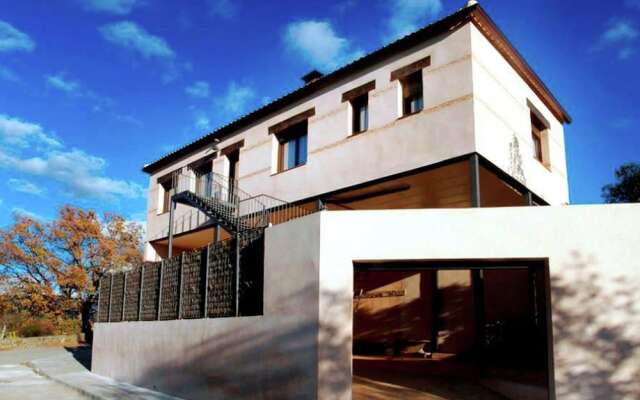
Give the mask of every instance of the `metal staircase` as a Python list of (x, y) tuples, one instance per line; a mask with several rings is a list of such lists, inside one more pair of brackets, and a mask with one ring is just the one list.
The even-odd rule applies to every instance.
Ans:
[(173, 193), (171, 197), (169, 232), (169, 253), (171, 254), (175, 204), (183, 204), (200, 210), (210, 218), (214, 224), (220, 226), (234, 237), (249, 230), (259, 230), (267, 227), (271, 224), (276, 224), (307, 215), (320, 210), (317, 206), (312, 209), (297, 206), (264, 194), (253, 196), (245, 192), (239, 188), (237, 182), (223, 175), (212, 172), (199, 175), (188, 169), (186, 172), (175, 173), (172, 177)]
[(259, 201), (257, 197), (251, 196), (238, 188), (237, 183), (222, 175), (211, 172), (207, 174), (198, 176), (183, 173), (174, 175), (174, 183), (175, 193), (172, 197), (173, 203), (189, 205), (202, 211), (217, 224), (221, 226), (232, 235), (250, 229), (258, 229), (267, 227), (269, 223), (266, 205)]

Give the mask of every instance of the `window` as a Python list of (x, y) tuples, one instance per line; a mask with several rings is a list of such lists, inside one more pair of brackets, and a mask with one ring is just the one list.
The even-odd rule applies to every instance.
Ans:
[(305, 164), (307, 160), (307, 120), (305, 120), (289, 127), (277, 134), (278, 142), (279, 140), (278, 172), (284, 171)]
[(546, 125), (536, 113), (532, 111), (530, 114), (531, 116), (531, 128), (533, 147), (533, 154), (535, 159), (542, 163), (546, 163), (545, 157), (544, 144), (545, 136), (545, 132), (547, 129)]
[(368, 129), (368, 94), (365, 94), (355, 98), (356, 99), (351, 100), (352, 114), (352, 133), (354, 134), (363, 132)]
[(400, 79), (402, 90), (402, 112), (404, 116), (420, 112), (423, 108), (423, 95), (422, 74), (422, 70), (418, 70)]
[(171, 191), (172, 191), (174, 184), (174, 179), (172, 179), (173, 173), (172, 173), (159, 178), (158, 179), (158, 187), (160, 194), (159, 199), (161, 204), (159, 204), (158, 209), (160, 213), (164, 213), (169, 212)]
[(375, 89), (375, 80), (374, 80), (354, 88), (342, 94), (342, 102), (348, 102), (350, 111), (349, 132), (351, 135), (363, 132), (367, 130), (369, 126), (369, 92)]

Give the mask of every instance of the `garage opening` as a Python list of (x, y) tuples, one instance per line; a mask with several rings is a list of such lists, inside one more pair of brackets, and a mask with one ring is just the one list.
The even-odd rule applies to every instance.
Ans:
[(355, 264), (353, 311), (353, 399), (360, 399), (501, 399), (547, 400), (552, 391), (550, 387), (551, 365), (548, 271), (545, 261), (455, 261), (439, 262), (360, 262)]

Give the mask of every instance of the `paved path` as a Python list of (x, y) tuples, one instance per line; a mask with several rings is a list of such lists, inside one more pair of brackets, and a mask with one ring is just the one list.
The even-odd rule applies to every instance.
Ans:
[(62, 385), (49, 380), (37, 374), (30, 368), (23, 365), (15, 364), (5, 364), (0, 366), (0, 399), (5, 400), (30, 400), (53, 399), (83, 400), (88, 398), (74, 390)]
[(120, 382), (91, 373), (87, 368), (90, 363), (90, 349), (68, 350), (61, 348), (39, 348), (34, 349), (23, 349), (0, 352), (0, 400), (65, 399), (73, 400), (82, 399), (96, 399), (101, 400), (120, 399), (149, 400), (174, 400), (178, 398)]

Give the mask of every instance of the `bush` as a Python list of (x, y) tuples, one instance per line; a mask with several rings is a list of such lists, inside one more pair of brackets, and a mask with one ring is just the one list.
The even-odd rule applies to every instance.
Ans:
[(56, 324), (55, 334), (60, 335), (76, 335), (81, 333), (81, 321), (78, 319), (62, 319), (57, 321), (56, 320)]
[(5, 325), (6, 327), (6, 333), (13, 332), (20, 337), (31, 337), (55, 335), (77, 335), (81, 333), (81, 321), (78, 319), (69, 319), (50, 316), (31, 316), (26, 313), (19, 313), (15, 314), (6, 314), (0, 318), (0, 332)]
[(36, 320), (27, 320), (19, 327), (18, 332), (18, 336), (23, 337), (28, 337), (49, 336), (54, 334), (56, 329), (54, 324), (52, 321), (44, 319), (38, 319)]

